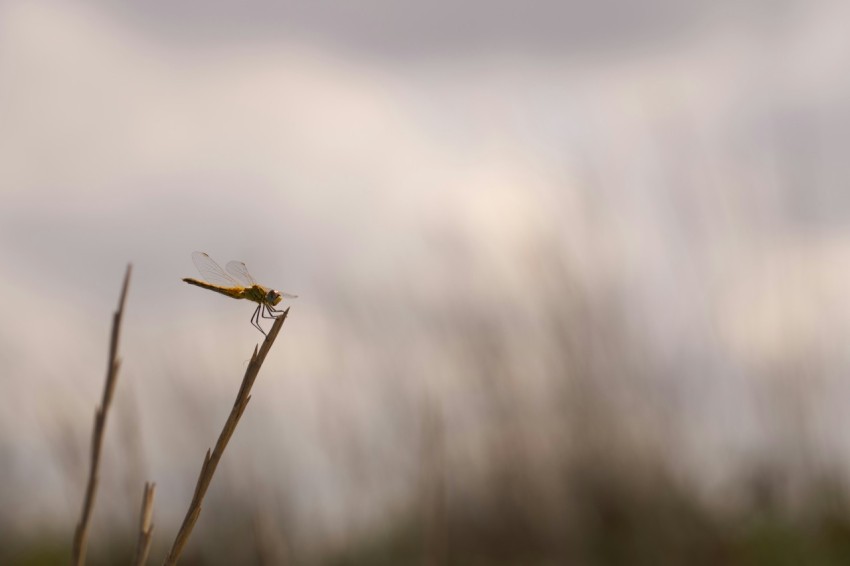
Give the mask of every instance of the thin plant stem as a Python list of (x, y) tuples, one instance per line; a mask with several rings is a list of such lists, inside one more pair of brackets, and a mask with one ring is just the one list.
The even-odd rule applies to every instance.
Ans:
[(120, 334), (120, 329), (132, 266), (128, 264), (119, 301), (118, 308), (114, 314), (110, 343), (107, 371), (101, 403), (96, 409), (91, 444), (91, 454), (89, 474), (79, 522), (76, 527), (74, 536), (72, 552), (72, 563), (76, 566), (81, 566), (85, 564), (87, 545), (88, 528), (94, 504), (98, 481), (101, 452), (106, 423), (106, 418), (113, 396), (120, 366), (120, 361), (117, 354)]
[(211, 453), (208, 448), (203, 462), (190, 506), (171, 548), (165, 560), (163, 565), (171, 566), (176, 564), (183, 549), (186, 544), (200, 513), (203, 500), (222, 455), (251, 397), (250, 391), (262, 365), (280, 330), (289, 312), (288, 308), (277, 318), (261, 346), (255, 348), (243, 379), (231, 412), (226, 421), (215, 446)]
[(155, 484), (146, 482), (144, 488), (140, 520), (139, 535), (136, 552), (133, 562), (134, 566), (144, 566), (148, 558), (152, 537), (153, 526), (152, 519), (155, 490)]

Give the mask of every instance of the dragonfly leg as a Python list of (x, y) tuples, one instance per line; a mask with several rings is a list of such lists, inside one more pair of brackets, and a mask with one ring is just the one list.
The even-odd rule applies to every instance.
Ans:
[(273, 306), (264, 303), (263, 307), (262, 317), (266, 319), (275, 319), (279, 317), (282, 313), (282, 311), (275, 310)]
[(259, 320), (262, 304), (260, 304), (254, 312), (251, 318), (252, 325), (265, 335), (267, 335), (259, 324)]
[(270, 315), (271, 316), (267, 318), (277, 318), (280, 316), (282, 316), (285, 311), (281, 310), (279, 310), (270, 305), (267, 305), (267, 308)]

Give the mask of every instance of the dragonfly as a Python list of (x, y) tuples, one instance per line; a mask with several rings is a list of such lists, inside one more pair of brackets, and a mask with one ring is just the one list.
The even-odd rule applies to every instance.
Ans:
[(266, 335), (260, 324), (260, 318), (269, 319), (275, 319), (282, 315), (284, 311), (274, 308), (285, 298), (297, 298), (297, 296), (258, 285), (243, 262), (237, 261), (229, 261), (223, 270), (207, 253), (195, 251), (192, 255), (193, 262), (205, 281), (189, 278), (183, 278), (184, 282), (228, 296), (235, 299), (245, 299), (258, 304), (251, 318), (252, 325)]

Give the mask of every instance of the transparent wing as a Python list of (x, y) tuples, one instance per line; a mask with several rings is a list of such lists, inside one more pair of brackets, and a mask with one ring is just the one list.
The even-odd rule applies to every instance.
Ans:
[(227, 287), (242, 287), (244, 285), (229, 275), (209, 256), (205, 253), (196, 251), (192, 253), (192, 260), (199, 272), (206, 282)]
[(278, 291), (283, 298), (290, 298), (290, 299), (299, 297), (298, 296), (294, 294), (283, 292)]
[(231, 261), (226, 264), (226, 271), (239, 281), (241, 285), (249, 286), (258, 285), (248, 271), (244, 263), (239, 261)]

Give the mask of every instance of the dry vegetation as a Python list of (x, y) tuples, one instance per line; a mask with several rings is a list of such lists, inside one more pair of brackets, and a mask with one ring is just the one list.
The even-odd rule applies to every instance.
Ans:
[[(249, 400), (251, 387), (286, 317), (278, 318), (263, 345), (254, 351), (235, 402), (213, 451), (207, 451), (189, 509), (170, 549), (164, 546), (168, 524), (152, 536), (153, 485), (146, 485), (137, 533), (115, 532), (110, 540), (92, 539), (89, 564), (145, 563), (148, 555), (183, 564), (324, 564), (338, 566), (417, 564), (574, 564), (581, 565), (732, 564), (789, 564), (840, 565), (850, 558), (850, 514), (842, 483), (826, 469), (810, 478), (801, 488), (791, 489), (787, 471), (801, 456), (791, 451), (755, 467), (734, 498), (735, 506), (719, 506), (701, 494), (697, 486), (670, 467), (675, 451), (657, 447), (635, 432), (634, 415), (621, 410), (617, 395), (637, 395), (646, 385), (641, 376), (652, 372), (637, 361), (635, 341), (616, 314), (582, 299), (567, 301), (554, 286), (549, 296), (542, 294), (549, 318), (545, 328), (548, 376), (563, 388), (550, 390), (553, 426), (540, 429), (521, 403), (524, 369), (510, 360), (516, 331), (497, 313), (475, 314), (458, 305), (422, 318), (440, 329), (446, 347), (468, 360), (467, 372), (487, 421), (487, 473), (471, 482), (453, 462), (452, 438), (460, 433), (444, 398), (431, 398), (417, 414), (400, 414), (399, 420), (419, 420), (419, 482), (413, 497), (392, 519), (345, 541), (310, 550), (288, 545), (288, 529), (298, 526), (259, 496), (250, 502), (233, 490), (224, 490), (206, 504), (205, 520), (192, 545), (186, 546), (220, 458)], [(0, 561), (4, 564), (51, 564), (64, 562), (68, 549), (61, 532), (30, 540), (0, 540)], [(117, 338), (125, 292), (115, 317), (106, 390), (96, 420), (90, 485), (97, 486), (97, 456), (117, 371)], [(351, 453), (370, 459), (368, 449), (351, 436)], [(659, 418), (658, 430), (671, 426), (671, 420)], [(358, 463), (352, 459), (347, 470), (356, 476)], [(92, 502), (84, 505), (84, 518), (91, 515)], [(581, 291), (571, 288), (569, 296), (581, 298)]]
[(82, 506), (81, 515), (74, 534), (73, 551), (73, 565), (80, 566), (86, 563), (88, 528), (96, 497), (101, 455), (108, 411), (113, 398), (120, 365), (120, 361), (118, 357), (118, 349), (121, 325), (132, 266), (128, 266), (121, 291), (118, 308), (114, 314), (109, 349), (107, 371), (101, 404), (96, 410), (91, 445), (91, 457), (89, 474)]
[(201, 511), (202, 503), (225, 449), (251, 397), (250, 392), (258, 373), (290, 310), (286, 309), (281, 316), (278, 316), (259, 350), (255, 348), (247, 368), (231, 412), (226, 421), (216, 444), (212, 452), (208, 450), (205, 456), (190, 506), (172, 546), (163, 564), (170, 565), (176, 564), (187, 542)]
[[(200, 515), (204, 498), (228, 443), (251, 398), (251, 390), (265, 359), (290, 312), (287, 308), (276, 318), (262, 345), (254, 349), (231, 412), (212, 451), (207, 450), (190, 505), (183, 522), (164, 561), (167, 566), (177, 564)], [(108, 412), (114, 395), (120, 364), (118, 349), (121, 326), (132, 267), (128, 266), (122, 288), (118, 308), (114, 315), (109, 349), (108, 366), (101, 403), (96, 410), (92, 437), (90, 466), (80, 519), (75, 530), (72, 551), (72, 562), (77, 566), (87, 563), (89, 524), (94, 509), (98, 484), (100, 463)], [(137, 566), (146, 564), (150, 553), (153, 531), (153, 510), (155, 487), (154, 483), (145, 483), (142, 501), (137, 546), (131, 562)]]

